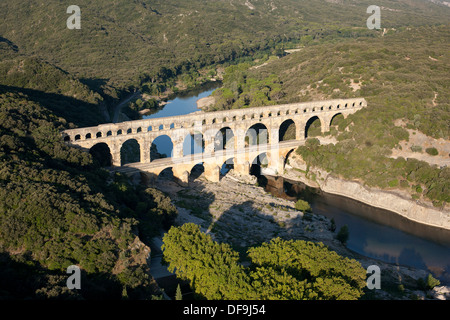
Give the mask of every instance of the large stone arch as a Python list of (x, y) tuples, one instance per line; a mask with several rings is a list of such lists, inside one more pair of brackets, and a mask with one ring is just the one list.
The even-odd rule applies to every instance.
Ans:
[(339, 112), (335, 114), (331, 117), (331, 119), (329, 125), (331, 126), (338, 125), (339, 120), (344, 119), (346, 119), (346, 115), (342, 114), (344, 113)]
[(203, 174), (205, 170), (204, 164), (202, 161), (201, 163), (197, 163), (194, 165), (192, 167), (189, 171), (189, 181), (193, 181), (197, 179)]
[(264, 152), (257, 155), (250, 164), (250, 174), (258, 176), (261, 174), (261, 167), (269, 167), (270, 165), (270, 155), (266, 152)]
[(111, 150), (108, 144), (103, 142), (101, 142), (96, 144), (89, 149), (89, 153), (93, 156), (94, 161), (98, 162), (99, 165), (103, 167), (108, 167), (112, 166), (112, 155)]
[(321, 128), (322, 128), (323, 120), (322, 120), (317, 116), (311, 116), (313, 117), (309, 118), (305, 125), (305, 139), (309, 137), (316, 136), (320, 135), (322, 131)]
[(205, 140), (203, 134), (199, 131), (193, 131), (188, 134), (184, 139), (183, 144), (183, 156), (186, 156), (196, 154), (200, 154), (205, 152)]
[(233, 131), (230, 127), (224, 127), (217, 131), (217, 132), (214, 137), (214, 151), (227, 150), (231, 150), (235, 148), (235, 135)]
[(264, 144), (269, 144), (270, 142), (269, 135), (269, 131), (267, 127), (267, 126), (262, 123), (256, 123), (249, 127), (250, 128), (246, 131), (245, 138), (245, 146), (259, 145)]
[(287, 119), (280, 125), (279, 130), (279, 142), (284, 141), (295, 140), (296, 138), (296, 126), (295, 122), (291, 119)]
[(160, 135), (152, 141), (150, 148), (150, 162), (158, 159), (165, 158), (171, 158), (173, 154), (174, 149), (174, 145), (172, 139), (172, 138), (167, 135)]
[(225, 161), (222, 165), (220, 171), (221, 176), (225, 176), (230, 170), (234, 169), (234, 157), (231, 157), (226, 160)]
[(120, 149), (121, 165), (126, 165), (124, 164), (132, 163), (141, 162), (141, 154), (140, 150), (141, 150), (139, 142), (135, 139), (132, 138), (127, 140), (122, 144)]
[(167, 167), (157, 173), (157, 179), (163, 180), (162, 179), (172, 180), (174, 177), (173, 167)]

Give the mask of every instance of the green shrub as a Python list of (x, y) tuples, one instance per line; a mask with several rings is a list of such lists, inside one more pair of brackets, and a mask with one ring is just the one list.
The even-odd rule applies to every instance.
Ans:
[(320, 146), (320, 140), (317, 138), (308, 138), (305, 143), (306, 146), (310, 148), (314, 148)]
[(431, 148), (427, 148), (425, 151), (430, 155), (435, 156), (439, 154), (438, 150), (436, 148), (432, 147)]
[(434, 288), (436, 286), (440, 285), (440, 281), (436, 279), (430, 274), (427, 274), (429, 275), (425, 278), (420, 278), (417, 280), (417, 284), (420, 289), (423, 290), (430, 290)]
[(346, 244), (349, 238), (349, 230), (347, 225), (343, 225), (345, 226), (341, 227), (336, 237), (341, 243)]
[(400, 184), (399, 183), (398, 179), (394, 179), (388, 182), (389, 187), (394, 188), (392, 187), (396, 187)]
[(295, 206), (296, 210), (298, 210), (304, 212), (310, 212), (311, 210), (310, 204), (306, 201), (300, 199), (296, 202)]

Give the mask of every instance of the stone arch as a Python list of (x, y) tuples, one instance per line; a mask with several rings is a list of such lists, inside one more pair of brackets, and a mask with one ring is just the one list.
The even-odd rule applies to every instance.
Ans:
[(203, 153), (205, 150), (205, 141), (202, 133), (197, 131), (188, 134), (185, 138), (183, 142), (183, 156), (187, 156), (190, 155)]
[(112, 166), (112, 156), (111, 151), (107, 143), (98, 143), (91, 147), (89, 151), (89, 152), (92, 156), (95, 162), (97, 162), (100, 166), (104, 167), (108, 167)]
[(124, 165), (128, 163), (136, 163), (141, 161), (140, 146), (139, 142), (135, 139), (129, 139), (123, 143), (120, 150), (121, 160), (121, 165)]
[(295, 122), (291, 119), (287, 119), (280, 125), (279, 130), (279, 142), (284, 141), (295, 140), (296, 138), (296, 126)]
[(167, 135), (162, 135), (157, 137), (157, 138), (153, 140), (150, 149), (150, 161), (153, 161), (158, 159), (167, 158), (171, 158), (173, 154), (173, 151), (174, 145), (171, 138)]
[(261, 168), (264, 167), (268, 167), (270, 163), (270, 159), (269, 155), (265, 152), (264, 152), (255, 157), (253, 161), (251, 162), (250, 173), (251, 175), (260, 176), (261, 174)]
[(305, 126), (305, 139), (309, 137), (317, 136), (321, 135), (321, 131), (322, 121), (318, 116), (312, 116), (307, 122)]
[(69, 135), (65, 135), (64, 138), (64, 142), (70, 142), (71, 141), (71, 137)]
[(334, 114), (330, 121), (330, 126), (338, 125), (340, 121), (341, 121), (346, 118), (345, 117), (342, 113), (339, 112), (339, 113)]
[(91, 133), (87, 133), (85, 136), (86, 141), (87, 139), (91, 139), (92, 137)]
[(205, 172), (204, 163), (198, 163), (194, 165), (193, 165), (191, 169), (190, 171), (189, 169), (189, 181), (193, 181), (197, 179)]
[(257, 123), (253, 125), (247, 130), (247, 131), (245, 135), (245, 142), (244, 142), (246, 147), (248, 146), (264, 144), (269, 144), (269, 136), (267, 127), (263, 124), (261, 123)]
[(157, 176), (157, 179), (162, 180), (173, 180), (174, 178), (173, 168), (171, 166), (160, 171)]
[(216, 134), (214, 138), (214, 151), (226, 150), (230, 150), (235, 148), (235, 145), (234, 140), (235, 136), (233, 130), (229, 127), (224, 127), (219, 130)]
[(234, 169), (234, 157), (231, 157), (224, 162), (221, 167), (220, 172), (221, 177), (225, 176), (230, 170)]
[(78, 134), (76, 136), (75, 134), (74, 140), (76, 141), (81, 140), (81, 136), (82, 135)]
[(96, 134), (96, 138), (101, 138), (103, 136), (102, 132), (97, 132)]
[(294, 153), (296, 149), (294, 148), (292, 148), (283, 155), (284, 159), (284, 162), (283, 167), (287, 166), (285, 165), (288, 164), (289, 164), (289, 157)]

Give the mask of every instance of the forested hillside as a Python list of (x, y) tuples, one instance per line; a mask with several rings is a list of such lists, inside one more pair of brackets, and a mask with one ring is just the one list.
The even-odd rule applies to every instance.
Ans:
[[(27, 55), (35, 55), (61, 68), (96, 87), (106, 84), (122, 87), (167, 80), (180, 73), (190, 73), (194, 78), (201, 68), (246, 56), (265, 50), (273, 50), (278, 45), (287, 45), (291, 41), (307, 42), (311, 39), (339, 39), (373, 34), (366, 29), (367, 7), (373, 3), (368, 0), (361, 1), (353, 0), (341, 1), (319, 0), (315, 1), (301, 0), (261, 0), (257, 1), (235, 0), (182, 0), (140, 1), (119, 0), (113, 2), (104, 0), (94, 1), (81, 0), (76, 3), (81, 8), (81, 30), (68, 30), (65, 23), (70, 15), (65, 12), (71, 3), (64, 1), (18, 0), (8, 0), (0, 2), (0, 34)], [(383, 0), (376, 2), (382, 9), (383, 28), (411, 25), (436, 24), (448, 21), (449, 7), (418, 0), (402, 0), (398, 1)]]
[[(159, 191), (131, 186), (125, 178), (119, 176), (111, 177), (94, 162), (89, 154), (67, 146), (61, 140), (59, 130), (66, 125), (65, 120), (56, 116), (23, 93), (7, 92), (0, 87), (0, 232), (1, 298), (8, 298), (119, 298), (126, 296), (137, 298), (149, 298), (158, 292), (148, 275), (147, 257), (149, 250), (144, 243), (163, 226), (168, 227), (176, 214), (176, 210)], [(67, 290), (64, 276), (66, 268), (74, 263), (83, 269), (86, 285), (81, 292), (75, 293)]]
[(88, 86), (82, 83), (76, 78), (58, 67), (36, 57), (24, 55), (6, 39), (0, 39), (0, 87), (9, 92), (26, 92), (28, 98), (43, 105), (57, 116), (67, 120), (77, 126), (88, 126), (106, 122), (107, 117), (102, 110), (106, 110), (105, 105), (105, 101), (101, 95), (92, 91)]

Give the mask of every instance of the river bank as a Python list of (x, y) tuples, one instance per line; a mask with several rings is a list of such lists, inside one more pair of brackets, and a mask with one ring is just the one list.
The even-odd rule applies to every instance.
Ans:
[(340, 179), (319, 168), (308, 168), (305, 162), (297, 155), (294, 152), (289, 159), (289, 163), (286, 167), (283, 177), (300, 182), (312, 187), (317, 188), (327, 193), (334, 194), (350, 198), (372, 206), (394, 212), (412, 221), (429, 226), (450, 230), (450, 211), (447, 206), (442, 209), (433, 207), (431, 203), (420, 202), (412, 199), (410, 195), (401, 190), (383, 190), (375, 188), (369, 188), (362, 183), (357, 181), (351, 181)]
[(178, 209), (179, 215), (176, 224), (181, 225), (188, 222), (192, 222), (201, 226), (202, 230), (212, 235), (215, 240), (230, 243), (241, 255), (245, 259), (245, 253), (248, 248), (270, 240), (276, 237), (287, 239), (299, 239), (317, 242), (322, 242), (331, 249), (344, 256), (358, 260), (364, 268), (373, 265), (378, 265), (382, 273), (382, 290), (368, 291), (366, 295), (366, 299), (422, 299), (427, 297), (430, 293), (420, 289), (417, 284), (419, 280), (425, 278), (429, 271), (385, 262), (364, 256), (349, 249), (335, 238), (337, 231), (331, 231), (331, 220), (324, 216), (314, 214), (304, 214), (294, 208), (296, 202), (270, 194), (257, 184), (255, 177), (248, 177), (240, 176), (231, 171), (217, 183), (209, 183), (200, 172), (195, 180), (191, 180), (188, 187), (183, 187), (168, 179), (159, 179), (155, 186), (168, 194)]

